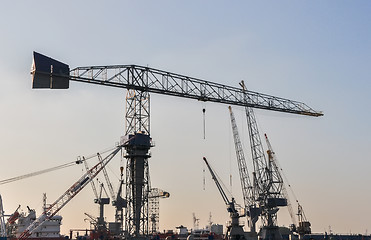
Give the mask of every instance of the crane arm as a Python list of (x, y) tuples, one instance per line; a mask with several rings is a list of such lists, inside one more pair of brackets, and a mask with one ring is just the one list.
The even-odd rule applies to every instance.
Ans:
[[(109, 178), (106, 168), (104, 167), (102, 170), (103, 173), (109, 190), (109, 192), (111, 196), (110, 196), (113, 202), (115, 202), (116, 195), (115, 195), (112, 184)], [(103, 165), (103, 160), (100, 154), (98, 152), (97, 156), (98, 154), (99, 162), (101, 162)]]
[[(287, 206), (292, 222), (295, 226), (297, 226), (297, 222), (295, 216), (290, 199), (286, 188), (281, 175), (282, 171), (282, 170), (279, 166), (278, 161), (276, 157), (270, 142), (268, 138), (267, 134), (264, 134), (266, 141), (266, 142), (268, 149), (267, 151), (268, 157), (272, 163), (273, 166), (277, 175), (278, 175), (282, 182), (281, 187), (282, 196), (287, 200)], [(289, 187), (290, 186), (287, 181), (286, 183)]]
[(204, 156), (203, 159), (208, 168), (213, 180), (214, 180), (215, 183), (226, 205), (230, 204), (230, 201), (229, 201), (227, 196), (221, 185), (216, 176), (214, 172), (208, 162), (206, 158)]
[(236, 122), (231, 106), (229, 106), (230, 115), (233, 135), (234, 139), (236, 154), (239, 172), (242, 190), (245, 207), (248, 214), (246, 215), (251, 232), (256, 232), (256, 223), (261, 210), (259, 208), (255, 198), (255, 193), (256, 189), (252, 185), (249, 176), (248, 169), (245, 158), (241, 141), (240, 139)]
[(69, 88), (69, 81), (75, 81), (108, 86), (121, 88), (132, 89), (141, 91), (193, 99), (204, 101), (208, 101), (222, 103), (232, 105), (246, 106), (256, 108), (296, 114), (312, 116), (323, 116), (322, 112), (315, 111), (304, 103), (251, 91), (246, 91), (233, 87), (208, 81), (157, 69), (135, 65), (118, 65), (78, 67), (71, 70), (68, 65), (38, 53), (34, 52), (33, 66), (31, 72), (33, 76), (33, 88), (44, 88), (65, 89)]
[[(84, 164), (86, 171), (87, 172), (89, 177), (92, 178), (92, 173), (93, 172), (89, 171), (89, 167), (87, 161), (86, 162), (85, 157), (82, 157), (82, 160), (79, 156), (78, 158), (78, 162), (84, 162)], [(92, 188), (95, 198), (98, 199), (98, 195), (94, 181), (89, 182), (91, 183)]]
[(148, 198), (168, 198), (170, 197), (170, 193), (161, 189), (157, 188), (151, 188), (149, 194)]
[(241, 184), (245, 207), (253, 206), (255, 204), (253, 190), (251, 182), (249, 176), (248, 169), (245, 158), (241, 141), (239, 135), (237, 126), (235, 118), (231, 107), (229, 106), (229, 110), (230, 114), (232, 129), (234, 139), (235, 147), (236, 154), (239, 171)]
[(34, 221), (27, 228), (19, 237), (18, 239), (26, 239), (31, 235), (33, 231), (42, 225), (46, 221), (52, 217), (61, 209), (73, 198), (88, 184), (95, 178), (98, 174), (113, 158), (121, 149), (125, 145), (120, 145), (115, 148), (115, 150), (109, 154), (106, 158), (102, 159), (102, 161), (98, 163), (93, 167), (86, 173), (76, 182), (61, 196), (53, 203)]

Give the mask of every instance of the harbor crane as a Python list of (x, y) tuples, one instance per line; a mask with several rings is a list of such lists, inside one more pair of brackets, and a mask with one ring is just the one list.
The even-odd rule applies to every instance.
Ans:
[(261, 211), (256, 202), (254, 194), (255, 194), (255, 190), (252, 185), (250, 179), (247, 165), (243, 150), (242, 144), (240, 139), (236, 122), (231, 106), (227, 107), (229, 108), (232, 129), (235, 146), (236, 155), (238, 166), (243, 196), (244, 203), (249, 227), (250, 227), (250, 233), (255, 236), (256, 232), (256, 222), (258, 221), (258, 217)]
[[(103, 198), (101, 197), (102, 189), (104, 189), (107, 197), (108, 195), (104, 187), (102, 183), (101, 187), (101, 192), (99, 197), (95, 186), (94, 181), (91, 181), (91, 185), (96, 198), (94, 202), (100, 205), (100, 221), (97, 221), (101, 224), (99, 225), (106, 224), (103, 218), (104, 206), (110, 203), (110, 199), (111, 197), (112, 204), (115, 208), (115, 224), (114, 228), (111, 222), (111, 229), (114, 234), (118, 235), (122, 233), (123, 219), (123, 210), (127, 205), (126, 199), (123, 199), (121, 195), (123, 182), (123, 167), (120, 167), (121, 174), (121, 178), (119, 182), (119, 189), (117, 194), (114, 193), (113, 187), (108, 175), (106, 168), (103, 168), (102, 171), (107, 184), (110, 195), (109, 197)], [(89, 172), (89, 168), (87, 162), (84, 157), (78, 157), (78, 162), (84, 162), (86, 170)], [(100, 163), (102, 163), (103, 159), (99, 152), (97, 156)], [(106, 229), (105, 225), (102, 229)]]
[(99, 163), (94, 166), (87, 172), (53, 203), (48, 206), (40, 216), (27, 227), (23, 233), (21, 233), (18, 239), (26, 239), (39, 227), (46, 222), (46, 220), (50, 219), (56, 214), (84, 188), (88, 184), (89, 184), (116, 155), (123, 147), (127, 143), (123, 143), (119, 145)]
[[(290, 204), (289, 197), (289, 196), (284, 183), (282, 187), (282, 192), (284, 196), (287, 200), (287, 205), (289, 212), (290, 215), (292, 219), (293, 227), (293, 231), (298, 233), (301, 236), (307, 234), (311, 234), (311, 225), (309, 221), (307, 219), (304, 213), (302, 206), (300, 205), (298, 200), (292, 189), (290, 184), (288, 182), (287, 178), (285, 178), (285, 181), (288, 186), (291, 190), (296, 202), (298, 205), (298, 211), (296, 215), (297, 215), (298, 219), (298, 223), (295, 222), (297, 222), (295, 218), (291, 203)], [(273, 163), (272, 164), (276, 170), (277, 173), (281, 175), (283, 180), (284, 175), (282, 169), (279, 165), (276, 155), (270, 142), (268, 138), (267, 134), (264, 134), (266, 141), (268, 149), (267, 152), (269, 160)]]
[(245, 215), (240, 215), (236, 207), (236, 203), (234, 198), (232, 197), (230, 201), (222, 186), (215, 173), (212, 169), (207, 160), (204, 156), (203, 159), (217, 187), (217, 188), (221, 195), (223, 200), (227, 207), (227, 210), (229, 214), (231, 219), (230, 223), (227, 227), (226, 239), (231, 240), (241, 240), (246, 239), (243, 228), (243, 225), (240, 224), (239, 218), (243, 217)]
[[(102, 193), (104, 189), (105, 192), (107, 196), (107, 193), (102, 182), (100, 185), (100, 193), (98, 194), (94, 181), (90, 181), (95, 198), (93, 202), (99, 205), (99, 216), (97, 220), (97, 230), (104, 232), (107, 228), (106, 223), (104, 219), (104, 205), (106, 205), (110, 203), (110, 198), (106, 197), (102, 197)], [(92, 173), (88, 170), (90, 170), (87, 162), (84, 157), (80, 158), (79, 156), (77, 161), (84, 162), (85, 167), (86, 171), (90, 178), (93, 178)], [(97, 153), (98, 159), (99, 159), (99, 163), (101, 163), (102, 159), (99, 153)], [(104, 173), (105, 168), (101, 169)]]
[[(265, 155), (261, 141), (258, 127), (253, 108), (246, 105), (245, 110), (247, 121), (253, 165), (254, 170), (253, 175), (253, 185), (255, 196), (255, 200), (259, 205), (260, 211), (260, 215), (262, 222), (262, 226), (260, 234), (260, 239), (275, 239), (279, 240), (282, 239), (277, 223), (277, 213), (280, 207), (287, 206), (287, 200), (282, 194), (283, 181), (281, 176), (271, 161), (267, 161)], [(247, 102), (249, 97), (243, 80), (240, 84), (245, 94), (245, 101)]]
[(139, 238), (148, 236), (149, 231), (148, 222), (149, 218), (148, 209), (148, 194), (150, 189), (148, 160), (150, 156), (149, 151), (153, 146), (150, 134), (150, 93), (160, 94), (198, 100), (263, 109), (273, 111), (283, 112), (317, 117), (322, 116), (322, 112), (315, 111), (304, 103), (251, 91), (244, 91), (238, 88), (229, 86), (152, 68), (135, 65), (119, 65), (97, 66), (77, 67), (71, 70), (68, 65), (34, 51), (31, 73), (33, 77), (32, 85), (34, 89), (46, 88), (53, 89), (68, 89), (70, 81), (127, 89), (126, 96), (126, 112), (125, 117), (126, 129), (125, 133), (126, 139), (136, 136), (124, 146), (126, 153), (126, 193), (127, 207), (125, 213), (125, 231), (128, 238)]

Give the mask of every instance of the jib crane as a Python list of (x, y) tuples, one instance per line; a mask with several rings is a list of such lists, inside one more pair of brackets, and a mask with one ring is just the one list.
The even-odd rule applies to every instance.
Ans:
[(217, 188), (221, 195), (223, 200), (227, 206), (227, 210), (230, 216), (231, 220), (230, 224), (227, 227), (226, 239), (231, 240), (241, 240), (246, 239), (243, 228), (239, 221), (239, 218), (244, 216), (240, 215), (236, 207), (236, 203), (234, 198), (232, 197), (230, 201), (229, 199), (223, 188), (216, 175), (209, 164), (206, 158), (204, 156), (203, 159), (217, 187)]
[(126, 137), (136, 136), (134, 140), (130, 141), (125, 145), (127, 162), (126, 167), (126, 198), (128, 202), (125, 214), (126, 219), (125, 226), (128, 237), (148, 236), (148, 209), (149, 177), (148, 158), (150, 158), (149, 151), (152, 146), (152, 140), (150, 136), (150, 93), (154, 93), (198, 100), (250, 107), (282, 112), (312, 116), (322, 116), (322, 113), (314, 110), (305, 104), (300, 102), (250, 91), (246, 91), (233, 87), (170, 72), (136, 65), (118, 65), (78, 67), (71, 70), (68, 65), (38, 53), (34, 52), (32, 70), (33, 79), (32, 88), (68, 89), (70, 81), (74, 81), (127, 89), (126, 100)]
[(307, 219), (304, 213), (302, 206), (298, 203), (298, 214), (297, 212), (298, 218), (298, 224), (297, 231), (299, 235), (309, 234), (313, 233), (311, 231), (311, 224)]
[(76, 182), (63, 194), (53, 203), (34, 221), (29, 225), (23, 233), (21, 233), (18, 239), (25, 239), (29, 237), (35, 229), (36, 230), (39, 226), (45, 223), (46, 220), (50, 219), (61, 209), (73, 198), (88, 184), (95, 178), (98, 174), (113, 158), (123, 147), (127, 143), (123, 143), (117, 147), (100, 162), (98, 163), (87, 172)]
[[(113, 187), (108, 175), (106, 168), (103, 168), (102, 171), (106, 181), (112, 202), (112, 204), (115, 208), (115, 225), (116, 223), (115, 230), (115, 234), (119, 234), (122, 232), (123, 216), (123, 208), (126, 207), (126, 202), (121, 196), (123, 182), (122, 178), (123, 174), (123, 169), (121, 166), (120, 170), (121, 172), (121, 176), (119, 190), (117, 194), (114, 193)], [(103, 183), (101, 186), (101, 192), (99, 197), (95, 185), (93, 181), (91, 181), (91, 185), (96, 199), (94, 200), (100, 207), (100, 211), (99, 224), (105, 224), (103, 216), (104, 209), (104, 205), (109, 204), (110, 202), (110, 198), (102, 198), (101, 195), (103, 189)], [(83, 161), (79, 156), (78, 161), (84, 162), (87, 173), (89, 169), (84, 157), (82, 157)], [(99, 152), (96, 154), (101, 164), (102, 161), (102, 157)], [(108, 196), (107, 191), (105, 196)]]
[[(287, 178), (285, 179), (286, 183), (291, 190), (296, 202), (297, 202), (298, 206), (298, 211), (297, 215), (298, 219), (298, 224), (296, 224), (296, 219), (295, 219), (291, 204), (289, 200), (289, 196), (285, 187), (285, 183), (282, 187), (282, 192), (285, 197), (287, 200), (287, 206), (294, 225), (294, 231), (301, 235), (307, 234), (311, 234), (311, 225), (309, 221), (307, 219), (301, 206), (292, 189), (290, 184), (288, 182)], [(278, 159), (277, 161), (276, 155), (268, 138), (267, 134), (264, 134), (266, 141), (268, 149), (267, 151), (268, 155), (268, 157), (272, 163), (278, 174), (282, 175), (282, 180), (284, 176), (282, 169), (282, 168), (279, 167)]]
[(256, 223), (258, 219), (260, 212), (260, 208), (258, 207), (254, 197), (255, 191), (251, 183), (245, 158), (241, 141), (239, 135), (238, 129), (234, 115), (231, 106), (228, 106), (229, 109), (232, 129), (235, 147), (236, 155), (238, 166), (243, 196), (245, 208), (247, 212), (247, 218), (251, 233), (256, 234)]
[[(283, 181), (279, 173), (274, 167), (272, 161), (267, 161), (261, 141), (259, 131), (254, 112), (252, 107), (248, 106), (245, 106), (245, 110), (247, 121), (252, 158), (254, 170), (253, 175), (253, 186), (255, 194), (255, 201), (258, 201), (263, 226), (261, 230), (260, 237), (262, 239), (283, 239), (278, 229), (277, 222), (277, 213), (280, 207), (287, 206), (287, 201), (282, 192)], [(240, 84), (244, 92), (246, 89), (243, 80)], [(245, 99), (248, 101), (248, 94), (246, 91)]]

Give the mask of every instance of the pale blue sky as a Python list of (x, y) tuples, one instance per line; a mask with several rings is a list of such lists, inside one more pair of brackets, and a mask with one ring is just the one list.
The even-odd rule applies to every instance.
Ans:
[[(313, 118), (261, 111), (256, 112), (262, 132), (267, 132), (281, 164), (316, 232), (331, 229), (342, 233), (371, 231), (370, 155), (369, 155), (371, 128), (370, 98), (371, 84), (371, 1), (312, 1), (50, 1), (2, 1), (0, 12), (0, 106), (2, 119), (0, 126), (1, 165), (0, 180), (72, 161), (79, 155), (88, 155), (113, 145), (124, 132), (125, 90), (71, 83), (70, 90), (54, 91), (37, 91), (31, 89), (30, 69), (33, 51), (37, 51), (68, 63), (71, 67), (92, 65), (131, 64), (148, 65), (153, 67), (235, 86), (243, 79), (252, 90), (305, 102), (314, 109), (324, 111), (325, 117)], [(240, 192), (227, 106), (164, 96), (152, 95), (152, 137), (156, 143), (150, 162), (152, 185), (171, 192), (171, 198), (161, 201), (160, 229), (172, 229), (182, 224), (192, 228), (192, 211), (201, 219), (200, 226), (206, 225), (210, 211), (214, 222), (224, 224), (228, 217), (224, 205), (208, 174), (206, 190), (202, 190), (202, 156), (207, 156), (217, 172), (228, 182), (228, 174), (233, 173), (233, 193), (239, 198)], [(43, 192), (47, 193), (51, 203), (81, 176), (82, 168), (78, 167), (0, 186), (6, 213), (10, 213), (21, 203), (24, 210), (28, 204), (40, 212)], [(62, 232), (67, 233), (70, 228), (85, 227), (84, 212), (98, 215), (90, 186), (61, 211), (64, 218)], [(246, 156), (250, 157), (243, 109), (235, 108), (235, 113), (246, 148)], [(290, 222), (286, 210), (282, 209), (278, 224), (287, 226)], [(202, 107), (206, 108), (206, 140), (202, 139)], [(112, 173), (118, 174), (119, 160), (111, 164)], [(114, 220), (112, 212), (106, 220)]]

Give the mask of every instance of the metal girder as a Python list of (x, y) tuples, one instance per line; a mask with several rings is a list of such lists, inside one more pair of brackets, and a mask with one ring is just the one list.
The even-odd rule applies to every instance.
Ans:
[(75, 81), (90, 83), (122, 88), (131, 89), (144, 92), (148, 92), (194, 99), (202, 101), (207, 101), (216, 102), (233, 105), (237, 105), (282, 112), (313, 116), (323, 116), (322, 112), (315, 111), (304, 103), (251, 91), (244, 91), (241, 89), (221, 84), (211, 82), (178, 74), (152, 68), (135, 65), (112, 65), (110, 66), (98, 66), (78, 67), (70, 71), (69, 79)]

